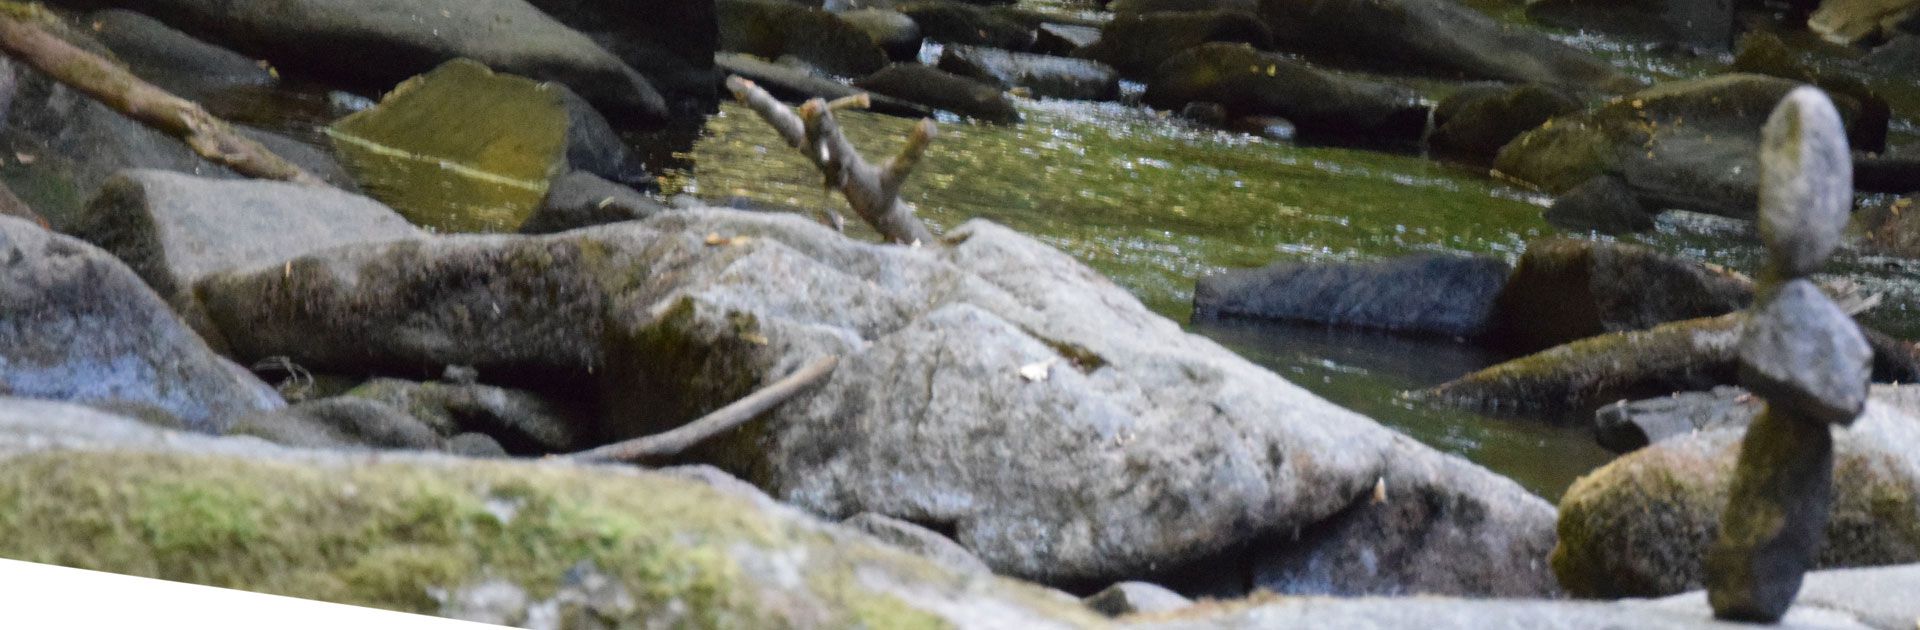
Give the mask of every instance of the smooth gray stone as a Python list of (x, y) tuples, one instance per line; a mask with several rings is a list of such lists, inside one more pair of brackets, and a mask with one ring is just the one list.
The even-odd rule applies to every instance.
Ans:
[(1792, 604), (1807, 570), (1813, 567), (1826, 530), (1832, 506), (1833, 439), (1828, 426), (1797, 417), (1790, 411), (1771, 409), (1752, 422), (1745, 437), (1716, 542), (1706, 556), (1707, 594), (1718, 619), (1768, 623), (1778, 622)]
[(1595, 436), (1601, 445), (1616, 453), (1629, 452), (1662, 440), (1709, 428), (1746, 425), (1762, 408), (1762, 400), (1737, 387), (1720, 386), (1709, 392), (1683, 392), (1661, 397), (1630, 401), (1623, 400), (1601, 408), (1595, 412)]
[(1850, 425), (1865, 407), (1871, 370), (1872, 350), (1856, 323), (1809, 280), (1793, 280), (1780, 287), (1777, 294), (1757, 310), (1745, 329), (1739, 352), (1740, 383), (1778, 407), (1783, 407), (1817, 422)]
[(1106, 615), (1116, 617), (1132, 614), (1165, 612), (1185, 608), (1194, 604), (1192, 600), (1164, 587), (1146, 582), (1131, 581), (1117, 583), (1083, 600), (1089, 608)]
[(1801, 86), (1788, 93), (1763, 127), (1760, 157), (1759, 227), (1777, 272), (1787, 277), (1800, 277), (1817, 272), (1841, 242), (1852, 208), (1852, 161), (1840, 115), (1830, 100), (1819, 89)]

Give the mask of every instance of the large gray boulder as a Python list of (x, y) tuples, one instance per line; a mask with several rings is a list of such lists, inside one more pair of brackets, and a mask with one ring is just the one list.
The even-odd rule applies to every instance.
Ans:
[(564, 24), (583, 33), (645, 76), (664, 98), (670, 111), (676, 116), (703, 113), (714, 107), (717, 100), (717, 78), (714, 74), (713, 55), (718, 49), (717, 21), (714, 0), (650, 0), (643, 4), (617, 0), (528, 0), (529, 4)]
[(0, 522), (0, 557), (500, 624), (536, 627), (663, 627), (1070, 628), (1099, 626), (1103, 620), (1066, 594), (983, 573), (954, 571), (798, 511), (708, 467), (645, 470), (624, 466), (579, 466), (555, 460), (478, 460), (431, 454), (384, 453), (378, 456), (275, 446), (253, 438), (199, 436), (162, 430), (82, 407), (0, 397), (0, 497), (9, 515)]
[(1489, 338), (1510, 352), (1529, 353), (1605, 333), (1644, 330), (1663, 323), (1726, 314), (1745, 307), (1752, 301), (1753, 283), (1737, 273), (1675, 256), (1646, 246), (1611, 242), (1553, 238), (1529, 243), (1494, 305)]
[(855, 87), (878, 94), (994, 123), (1017, 123), (1022, 117), (1018, 109), (999, 85), (955, 74), (922, 64), (904, 63), (889, 66), (856, 82)]
[(1316, 263), (1284, 262), (1257, 269), (1232, 270), (1197, 280), (1193, 304), (1196, 319), (1244, 317), (1454, 337), (1475, 337), (1487, 332), (1494, 305), (1512, 269), (1505, 261), (1485, 256), (1456, 256), (1427, 254), (1378, 261), (1347, 263)]
[(658, 123), (669, 115), (663, 96), (641, 74), (583, 34), (564, 25), (522, 0), (299, 0), (236, 3), (225, 0), (56, 0), (55, 4), (134, 9), (187, 32), (272, 62), (279, 69), (383, 90), (455, 58), (471, 58), (499, 71), (567, 84), (613, 119), (638, 123)]
[[(1146, 309), (1135, 297), (1066, 255), (989, 222), (963, 224), (935, 246), (908, 248), (857, 243), (797, 216), (696, 209), (545, 237), (467, 236), (336, 248), (281, 265), (214, 276), (197, 285), (215, 320), (244, 358), (283, 355), (313, 369), (438, 370), (449, 364), (579, 385), (598, 402), (609, 437), (650, 433), (679, 425), (825, 354), (843, 357), (830, 379), (768, 414), (763, 423), (721, 438), (692, 455), (738, 472), (785, 500), (836, 519), (870, 511), (945, 532), (1000, 572), (1052, 582), (1099, 585), (1218, 557), (1255, 540), (1290, 558), (1364, 558), (1374, 550), (1399, 560), (1395, 566), (1321, 576), (1320, 592), (1421, 592), (1537, 595), (1554, 591), (1541, 559), (1551, 544), (1552, 507), (1507, 480), (1326, 402)], [(1287, 541), (1321, 524), (1339, 534)]]
[(218, 334), (207, 323), (192, 288), (202, 277), (224, 270), (266, 265), (341, 244), (418, 238), (424, 234), (388, 207), (367, 198), (330, 188), (269, 181), (212, 179), (159, 170), (129, 170), (107, 181), (94, 199), (71, 223), (67, 232), (104, 249), (123, 260), (197, 330), (218, 345)]
[(1302, 138), (1327, 144), (1416, 145), (1426, 130), (1430, 109), (1409, 89), (1334, 73), (1276, 54), (1262, 52), (1244, 44), (1206, 43), (1188, 49), (1162, 61), (1151, 73), (1144, 101), (1157, 108), (1178, 110), (1194, 102), (1219, 103), (1231, 117), (1277, 116), (1292, 122)]
[(110, 407), (198, 431), (220, 432), (242, 416), (285, 405), (269, 386), (213, 352), (138, 276), (106, 252), (71, 237), (57, 235), (22, 220), (0, 216), (0, 395), (58, 400)]

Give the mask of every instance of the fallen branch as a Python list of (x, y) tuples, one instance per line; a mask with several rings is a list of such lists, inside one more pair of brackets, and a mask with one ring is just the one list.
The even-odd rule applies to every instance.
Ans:
[(868, 163), (842, 133), (833, 114), (836, 109), (867, 106), (864, 95), (829, 102), (819, 99), (809, 100), (796, 110), (789, 107), (752, 82), (734, 75), (727, 80), (727, 85), (737, 98), (752, 109), (790, 144), (808, 157), (823, 174), (827, 185), (840, 191), (853, 211), (891, 242), (902, 244), (933, 243), (933, 235), (914, 214), (911, 206), (899, 198), (900, 187), (924, 153), (937, 131), (933, 121), (923, 118), (914, 128), (900, 154), (889, 160), (883, 168)]
[(630, 462), (667, 457), (678, 454), (713, 437), (738, 427), (787, 400), (829, 375), (838, 363), (838, 356), (828, 356), (812, 362), (774, 383), (705, 416), (670, 431), (611, 444), (569, 455), (574, 460), (594, 462), (617, 461)]
[(13, 12), (0, 12), (0, 52), (19, 60), (135, 120), (180, 139), (202, 157), (250, 177), (297, 182), (312, 185), (325, 185), (321, 180), (243, 135), (196, 103), (181, 98), (139, 79), (114, 63), (69, 44)]

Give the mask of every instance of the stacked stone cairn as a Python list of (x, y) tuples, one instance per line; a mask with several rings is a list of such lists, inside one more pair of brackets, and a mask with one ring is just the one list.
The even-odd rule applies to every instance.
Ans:
[(1766, 400), (1766, 409), (1748, 428), (1716, 540), (1706, 559), (1709, 598), (1717, 618), (1769, 623), (1778, 621), (1789, 608), (1820, 548), (1832, 501), (1833, 442), (1829, 425), (1850, 425), (1863, 411), (1868, 392), (1872, 351), (1853, 319), (1809, 280), (1840, 244), (1852, 205), (1851, 163), (1841, 119), (1829, 99), (1816, 88), (1802, 87), (1790, 93), (1771, 115), (1763, 131), (1759, 227), (1771, 257), (1739, 351), (1740, 383)]

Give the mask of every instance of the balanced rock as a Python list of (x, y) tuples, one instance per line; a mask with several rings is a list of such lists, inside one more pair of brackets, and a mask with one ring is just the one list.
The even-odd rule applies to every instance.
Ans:
[(1759, 228), (1777, 272), (1786, 277), (1801, 277), (1816, 272), (1840, 245), (1852, 211), (1852, 161), (1840, 116), (1828, 98), (1815, 88), (1803, 87), (1790, 92), (1766, 122), (1760, 152)]
[(1777, 293), (1760, 306), (1747, 323), (1739, 354), (1741, 384), (1768, 400), (1775, 409), (1784, 408), (1815, 423), (1850, 424), (1865, 405), (1874, 354), (1856, 323), (1809, 280), (1795, 279), (1778, 288)]

